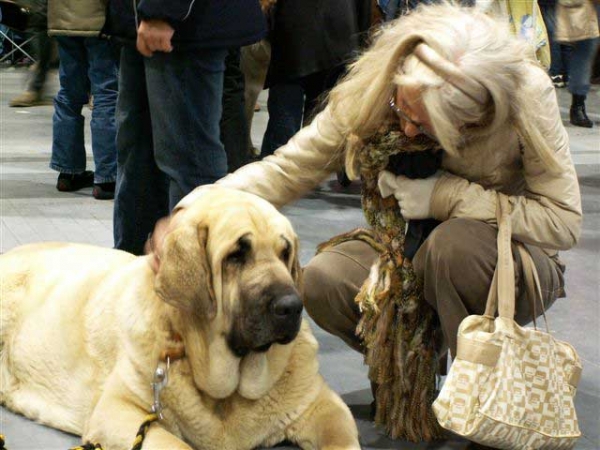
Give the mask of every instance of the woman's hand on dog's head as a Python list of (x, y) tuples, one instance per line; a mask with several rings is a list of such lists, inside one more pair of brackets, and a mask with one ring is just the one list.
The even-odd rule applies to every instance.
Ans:
[(149, 263), (154, 273), (157, 273), (160, 266), (160, 254), (165, 237), (171, 229), (172, 219), (176, 212), (171, 215), (159, 219), (155, 225), (154, 230), (149, 234), (144, 247), (144, 254), (152, 256), (149, 259)]

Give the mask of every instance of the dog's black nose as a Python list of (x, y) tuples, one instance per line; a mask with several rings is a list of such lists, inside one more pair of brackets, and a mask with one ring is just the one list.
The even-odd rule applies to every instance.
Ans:
[(271, 306), (274, 316), (280, 320), (294, 320), (298, 318), (302, 312), (303, 306), (301, 299), (297, 294), (293, 293), (284, 295), (274, 299)]

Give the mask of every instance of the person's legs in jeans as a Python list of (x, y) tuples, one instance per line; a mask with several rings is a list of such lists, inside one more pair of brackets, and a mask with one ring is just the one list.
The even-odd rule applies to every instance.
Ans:
[(160, 170), (169, 177), (169, 209), (173, 208), (186, 195), (198, 186), (213, 183), (227, 174), (227, 159), (220, 137), (219, 123), (222, 113), (222, 101), (224, 62), (227, 51), (223, 49), (215, 50), (196, 50), (189, 52), (155, 53), (152, 58), (145, 58), (146, 78), (151, 115), (155, 162)]
[(555, 9), (557, 5), (553, 2), (540, 4), (540, 9), (547, 31), (551, 56), (551, 65), (549, 69), (549, 74), (556, 87), (564, 87), (564, 79), (561, 78), (567, 74), (563, 63), (562, 56), (563, 52), (562, 45), (554, 40), (554, 36), (556, 24)]
[[(88, 57), (88, 76), (91, 88), (90, 92), (94, 99), (94, 106), (90, 125), (91, 129), (92, 149), (95, 165), (94, 184), (114, 183), (116, 179), (117, 164), (116, 149), (116, 134), (115, 113), (118, 91), (118, 71), (112, 48), (107, 40), (92, 37), (84, 39)], [(107, 189), (114, 191), (114, 186), (110, 187), (106, 186)]]
[(115, 248), (141, 255), (147, 236), (153, 229), (155, 222), (169, 213), (168, 177), (158, 169), (154, 160), (154, 149), (145, 73), (144, 57), (133, 47), (126, 46), (121, 49), (119, 88), (116, 117), (117, 129), (117, 151), (118, 169), (113, 221)]
[(591, 69), (598, 45), (598, 38), (593, 38), (580, 41), (574, 42), (571, 58), (570, 77), (569, 92), (574, 95), (586, 96), (590, 88)]
[(84, 37), (61, 36), (57, 38), (59, 51), (60, 63), (59, 69), (60, 89), (54, 100), (52, 155), (49, 167), (64, 174), (82, 174), (86, 168), (86, 152), (84, 142), (84, 118), (81, 112), (83, 107), (88, 101), (89, 86), (87, 53), (84, 44)]
[(297, 83), (290, 82), (275, 84), (269, 88), (268, 101), (267, 105), (269, 116), (267, 127), (265, 132), (261, 149), (261, 157), (265, 157), (272, 154), (280, 147), (286, 144), (291, 137), (300, 129), (302, 122), (304, 99), (304, 92), (301, 86)]
[(585, 110), (585, 100), (590, 88), (591, 71), (599, 40), (598, 38), (593, 38), (574, 42), (571, 58), (569, 82), (569, 91), (572, 95), (572, 104), (570, 110), (570, 121), (573, 125), (590, 128), (594, 125), (588, 117)]

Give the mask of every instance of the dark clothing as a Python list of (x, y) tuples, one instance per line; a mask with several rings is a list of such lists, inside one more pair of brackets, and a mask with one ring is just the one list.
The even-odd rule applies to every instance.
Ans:
[(227, 156), (228, 170), (229, 174), (251, 161), (252, 156), (248, 147), (248, 124), (246, 120), (245, 112), (244, 89), (245, 91), (244, 76), (240, 67), (240, 48), (233, 48), (228, 50), (228, 53), (225, 59), (225, 66), (222, 103), (223, 109), (220, 125), (220, 136)]
[(53, 44), (52, 38), (48, 36), (47, 27), (47, 1), (37, 0), (19, 0), (18, 5), (26, 8), (30, 11), (27, 20), (27, 31), (34, 34), (33, 41), (33, 55), (36, 61), (33, 73), (31, 73), (27, 83), (27, 91), (39, 93), (41, 95), (44, 89), (48, 72), (50, 68), (52, 56)]
[(28, 91), (38, 92), (41, 94), (46, 83), (47, 75), (51, 65), (52, 59), (53, 42), (51, 37), (49, 37), (46, 30), (35, 31), (33, 42), (34, 48), (34, 55), (36, 58), (36, 63), (34, 72), (32, 73), (27, 86)]
[(118, 155), (117, 186), (114, 210), (114, 229), (115, 247), (138, 255), (142, 255), (145, 241), (158, 219), (167, 215), (180, 199), (199, 185), (211, 184), (227, 174), (227, 158), (219, 137), (219, 122), (222, 112), (223, 72), (227, 49), (217, 49), (167, 53), (157, 52), (150, 58), (143, 57), (136, 49), (126, 46), (122, 48), (119, 84), (120, 88), (117, 109), (117, 145)]
[(122, 48), (120, 77), (121, 87), (117, 109), (117, 144), (118, 164), (114, 216), (114, 231), (115, 247), (136, 254), (143, 254), (144, 241), (158, 219), (168, 214), (181, 198), (200, 185), (213, 183), (227, 174), (227, 157), (220, 138), (225, 60), (228, 49), (257, 42), (266, 35), (266, 24), (258, 0), (141, 0), (134, 11), (134, 0), (110, 0), (107, 24), (104, 31), (126, 44), (135, 42), (137, 26), (141, 20), (158, 19), (166, 21), (175, 29), (172, 41), (173, 49), (171, 53), (155, 52), (151, 58), (145, 58), (132, 46), (126, 45)]
[(331, 69), (318, 72), (287, 82), (281, 82), (270, 87), (268, 101), (269, 121), (265, 132), (261, 150), (261, 156), (265, 157), (273, 154), (275, 150), (286, 143), (302, 126), (306, 126), (319, 111), (319, 107), (322, 103), (322, 96), (334, 86), (344, 70), (344, 66), (338, 66)]
[(286, 144), (291, 137), (301, 128), (303, 116), (304, 90), (302, 86), (297, 82), (281, 82), (270, 87), (269, 91), (267, 107), (268, 108), (269, 118), (263, 138), (260, 154), (262, 158), (271, 155), (280, 147)]
[[(440, 3), (440, 0), (380, 0), (378, 3), (380, 9), (381, 9), (384, 21), (389, 21), (399, 17), (399, 16), (407, 14), (419, 6)], [(476, 0), (459, 0), (454, 3), (464, 6), (475, 6)]]
[(360, 0), (279, 0), (274, 8), (270, 33), (270, 39), (272, 47), (271, 62), (266, 84), (267, 87), (280, 82), (294, 79), (343, 65), (351, 59), (359, 44), (360, 36), (367, 33), (370, 23), (370, 1)]
[(243, 46), (256, 42), (266, 35), (266, 23), (257, 0), (205, 0), (201, 1), (187, 0), (142, 0), (138, 3), (137, 16), (133, 9), (133, 0), (110, 0), (107, 23), (104, 32), (121, 40), (135, 42), (137, 28), (136, 23), (144, 19), (160, 19), (168, 21), (175, 31), (172, 41), (175, 49), (192, 48), (226, 48)]
[(354, 56), (367, 33), (371, 18), (370, 1), (360, 0), (279, 0), (272, 13), (270, 23), (272, 27), (270, 35), (272, 53), (265, 86), (270, 88), (268, 104), (269, 120), (261, 150), (261, 157), (269, 156), (278, 148), (286, 143), (301, 127), (306, 125), (318, 111), (318, 107), (323, 97), (336, 83), (345, 70), (345, 66)]

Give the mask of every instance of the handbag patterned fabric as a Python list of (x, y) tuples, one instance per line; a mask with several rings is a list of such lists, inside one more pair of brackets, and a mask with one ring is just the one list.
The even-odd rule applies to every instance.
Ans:
[[(478, 443), (496, 448), (520, 450), (548, 449), (559, 450), (573, 448), (580, 434), (574, 403), (574, 398), (582, 367), (575, 349), (567, 343), (555, 339), (548, 333), (536, 329), (520, 327), (514, 320), (514, 274), (510, 242), (510, 224), (503, 215), (499, 223), (499, 260), (484, 316), (472, 315), (463, 320), (459, 328), (457, 354), (441, 392), (433, 405), (434, 413), (442, 427)], [(525, 249), (519, 250), (531, 278), (537, 281), (537, 275), (530, 272), (536, 268)], [(501, 210), (506, 214), (507, 198), (501, 195)], [(499, 317), (494, 318), (496, 298), (499, 298)]]

